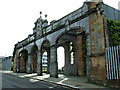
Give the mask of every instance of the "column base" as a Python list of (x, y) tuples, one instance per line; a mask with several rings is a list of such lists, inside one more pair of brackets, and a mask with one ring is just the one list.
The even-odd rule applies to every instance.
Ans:
[(29, 68), (27, 71), (27, 74), (32, 74), (32, 72)]
[(58, 78), (58, 75), (50, 75), (50, 77)]
[(44, 74), (40, 73), (37, 73), (38, 76), (42, 76)]
[(32, 72), (28, 72), (27, 70), (27, 74), (32, 74)]
[(27, 74), (32, 74), (32, 72), (27, 72)]

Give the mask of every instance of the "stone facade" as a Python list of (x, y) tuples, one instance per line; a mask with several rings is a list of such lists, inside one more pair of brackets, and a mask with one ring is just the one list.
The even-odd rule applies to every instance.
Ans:
[[(42, 56), (44, 51), (46, 51), (48, 56), (48, 70), (50, 74), (51, 77), (58, 77), (58, 69), (57, 52), (57, 48), (60, 46), (64, 47), (65, 51), (65, 59), (64, 74), (69, 75), (87, 76), (88, 81), (98, 83), (98, 82), (102, 83), (106, 81), (106, 71), (105, 48), (110, 46), (109, 45), (109, 40), (107, 26), (107, 19), (112, 19), (112, 16), (107, 12), (107, 10), (112, 8), (106, 5), (102, 2), (84, 2), (83, 6), (80, 8), (71, 13), (57, 21), (54, 21), (50, 23), (50, 25), (49, 26), (47, 20), (42, 19), (41, 17), (37, 19), (36, 23), (35, 21), (35, 26), (33, 30), (33, 34), (28, 36), (26, 39), (16, 44), (16, 54), (14, 60), (14, 72), (18, 71), (19, 72), (25, 72), (30, 73), (37, 72), (38, 75), (42, 75)], [(83, 41), (81, 40), (85, 37), (83, 37), (83, 32), (86, 39), (86, 49), (87, 49), (86, 53), (87, 55), (86, 60), (84, 60), (83, 53)], [(120, 17), (119, 12), (114, 14), (115, 17), (113, 19), (115, 19), (120, 20)], [(70, 49), (70, 45), (72, 41), (72, 47), (74, 48)], [(71, 53), (74, 57), (71, 59)], [(73, 60), (73, 61), (72, 65), (70, 60)], [(25, 50), (26, 54), (23, 54)], [(23, 68), (25, 69), (20, 69)]]

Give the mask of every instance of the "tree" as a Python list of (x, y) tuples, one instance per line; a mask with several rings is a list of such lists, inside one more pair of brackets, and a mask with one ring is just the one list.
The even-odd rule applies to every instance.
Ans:
[(120, 21), (114, 20), (109, 20), (108, 18), (107, 22), (109, 31), (109, 35), (110, 41), (111, 46), (115, 46), (120, 45)]

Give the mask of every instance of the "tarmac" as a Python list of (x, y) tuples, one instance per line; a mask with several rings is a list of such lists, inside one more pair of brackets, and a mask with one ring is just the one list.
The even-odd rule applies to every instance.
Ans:
[(14, 73), (11, 71), (4, 71), (4, 73), (9, 73), (13, 75), (17, 75), (19, 77), (24, 78), (28, 78), (33, 79), (38, 81), (41, 80), (39, 81), (44, 81), (50, 83), (52, 83), (68, 87), (75, 89), (79, 89), (90, 88), (97, 88), (95, 89), (100, 88), (107, 88), (103, 86), (102, 86), (87, 82), (87, 78), (86, 77), (72, 76), (68, 76), (61, 74), (58, 75), (58, 78), (50, 77), (50, 75), (48, 74), (43, 73), (43, 76), (38, 76), (37, 73), (28, 74), (26, 73)]

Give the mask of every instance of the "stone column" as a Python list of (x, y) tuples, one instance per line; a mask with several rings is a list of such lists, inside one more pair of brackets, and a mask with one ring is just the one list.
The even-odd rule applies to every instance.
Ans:
[(86, 65), (86, 69), (87, 73), (86, 71), (87, 77), (88, 82), (92, 81), (91, 80), (90, 73), (90, 71), (92, 64), (90, 56), (90, 40), (89, 33), (86, 33), (86, 37), (87, 45), (87, 52)]
[(78, 66), (78, 75), (80, 76), (84, 76), (84, 65), (85, 67), (84, 62), (83, 56), (82, 43), (82, 35), (79, 35), (77, 38), (77, 52)]
[(30, 52), (28, 55), (28, 60), (27, 69), (27, 73), (32, 73), (32, 54)]
[(48, 49), (47, 52), (47, 64), (48, 62), (47, 66), (48, 64), (47, 68), (47, 72), (49, 75), (50, 71), (50, 49)]
[[(90, 75), (89, 77), (92, 82), (97, 83), (104, 84), (102, 83), (106, 82), (106, 65), (105, 50), (105, 36), (103, 18), (105, 16), (100, 13), (98, 12), (100, 12), (99, 9), (95, 12), (97, 13), (93, 13), (89, 15), (89, 30), (90, 44), (89, 42), (90, 46), (90, 56), (88, 57), (89, 59), (88, 58), (89, 63), (88, 61), (89, 67), (88, 66), (89, 70), (89, 75)], [(91, 7), (88, 8), (91, 9)], [(91, 64), (91, 68), (90, 66)]]
[(74, 55), (73, 53), (74, 59), (74, 65), (73, 63), (75, 70), (74, 71), (74, 75), (78, 75), (78, 65), (77, 52), (77, 41), (76, 43), (77, 39), (74, 43), (73, 41), (74, 47)]
[(19, 69), (19, 64), (20, 66), (19, 62), (20, 58), (18, 55), (17, 59), (16, 70), (16, 72), (20, 72)]
[(38, 60), (37, 71), (37, 75), (42, 76), (42, 54), (41, 50), (38, 50)]
[(70, 52), (69, 43), (66, 43), (65, 48), (65, 65), (71, 64), (70, 63)]
[(68, 67), (70, 63), (70, 53), (69, 46), (69, 42), (64, 44), (65, 54), (65, 63), (64, 70), (64, 74), (67, 74), (67, 70), (70, 70), (68, 68), (70, 67)]
[(57, 79), (58, 75), (58, 68), (57, 55), (57, 49), (56, 45), (52, 46), (50, 48), (50, 76), (52, 77), (56, 77)]

